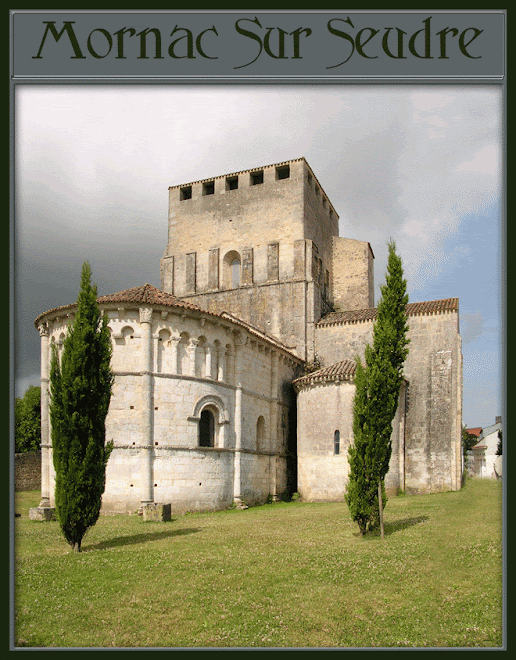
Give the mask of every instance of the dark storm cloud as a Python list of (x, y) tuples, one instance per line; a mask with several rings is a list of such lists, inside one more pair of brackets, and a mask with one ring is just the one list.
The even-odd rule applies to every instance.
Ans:
[[(467, 300), (468, 288), (450, 292), (450, 269), (486, 239), (469, 235), (463, 245), (450, 245), (467, 216), (493, 207), (500, 196), (500, 92), (492, 88), (347, 87), (343, 86), (229, 87), (20, 86), (16, 92), (16, 374), (20, 389), (39, 379), (39, 336), (33, 325), (34, 317), (47, 309), (76, 301), (82, 261), (89, 260), (100, 295), (149, 282), (159, 287), (159, 262), (167, 242), (168, 186), (305, 156), (340, 216), (341, 236), (370, 241), (376, 257), (375, 282), (383, 281), (387, 240), (394, 237), (403, 259), (410, 292), (421, 300), (456, 295)], [(484, 308), (490, 301), (474, 303), (488, 317)], [(488, 278), (493, 270), (482, 264)]]

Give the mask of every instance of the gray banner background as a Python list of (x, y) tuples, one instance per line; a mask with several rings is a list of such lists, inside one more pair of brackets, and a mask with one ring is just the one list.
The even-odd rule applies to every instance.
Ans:
[[(420, 12), (325, 11), (316, 13), (255, 11), (175, 12), (51, 11), (11, 10), (11, 79), (62, 78), (108, 80), (119, 78), (144, 79), (209, 79), (225, 81), (266, 78), (270, 80), (323, 78), (329, 82), (349, 78), (397, 80), (408, 78), (443, 80), (457, 78), (499, 81), (504, 77), (505, 45), (505, 15), (503, 10), (461, 13), (425, 10)], [(155, 59), (155, 36), (147, 35), (147, 59), (140, 59), (140, 37), (126, 34), (124, 38), (124, 59), (117, 59), (117, 32), (123, 28), (134, 28), (137, 33), (145, 29), (158, 28), (161, 38), (161, 59)], [(45, 21), (54, 21), (57, 32), (61, 32), (65, 21), (73, 21), (73, 30), (84, 59), (74, 59), (74, 50), (66, 33), (58, 41), (49, 33), (41, 50), (41, 59), (36, 59), (46, 28)], [(172, 58), (168, 52), (170, 44), (187, 33), (181, 30), (170, 36), (176, 26), (190, 30), (193, 36), (193, 58)], [(470, 27), (484, 31), (466, 47), (474, 59), (462, 55), (458, 45), (461, 34)], [(394, 59), (385, 53), (382, 42), (388, 28), (392, 28), (388, 36), (388, 47), (394, 55), (397, 51), (398, 29), (404, 31), (404, 59)], [(346, 33), (356, 42), (357, 34), (362, 30), (363, 51), (370, 57), (361, 56), (356, 48), (347, 62), (343, 64), (354, 48), (348, 39), (330, 32), (327, 25), (331, 21), (332, 28)], [(416, 57), (409, 52), (408, 43), (414, 33), (421, 31), (414, 41), (416, 50), (422, 56), (425, 51), (425, 25), (429, 26), (431, 59)], [(285, 60), (268, 55), (263, 45), (270, 27), (269, 42), (271, 53), (278, 54), (280, 29), (286, 31), (284, 46)], [(447, 59), (440, 58), (440, 38), (437, 33), (446, 28), (458, 29), (458, 35), (447, 35)], [(310, 28), (311, 35), (299, 34), (299, 59), (294, 58), (294, 39), (291, 33), (299, 28)], [(186, 38), (175, 45), (176, 55), (186, 55)], [(201, 48), (210, 59), (201, 56), (194, 42), (204, 30), (208, 30), (201, 38)], [(252, 32), (256, 39), (238, 33), (237, 21), (241, 29)], [(463, 36), (466, 43), (475, 35), (472, 29)], [(88, 39), (93, 50), (102, 57), (94, 57), (88, 48)], [(111, 36), (112, 46), (109, 52), (109, 41), (101, 29)], [(371, 30), (380, 30), (368, 41)], [(354, 27), (345, 22), (348, 17)]]

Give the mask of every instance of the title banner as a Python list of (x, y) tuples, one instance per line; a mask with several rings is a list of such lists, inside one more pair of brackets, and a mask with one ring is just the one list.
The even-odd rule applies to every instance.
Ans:
[(11, 76), (13, 80), (44, 79), (111, 80), (115, 79), (156, 80), (289, 80), (316, 80), (377, 79), (401, 81), (416, 79), (443, 81), (462, 78), (500, 82), (505, 76), (505, 14), (501, 11), (470, 12), (416, 11), (412, 12), (326, 11), (321, 12), (223, 11), (153, 11), (147, 12), (11, 10)]

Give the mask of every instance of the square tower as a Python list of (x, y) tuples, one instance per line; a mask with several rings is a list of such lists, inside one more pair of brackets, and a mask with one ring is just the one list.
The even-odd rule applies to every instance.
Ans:
[(334, 237), (338, 236), (338, 215), (305, 158), (293, 160), (175, 186), (169, 188), (169, 210), (168, 243), (161, 262), (162, 289), (212, 312), (226, 311), (277, 338), (292, 349), (303, 359), (313, 359), (313, 326), (325, 312), (333, 310), (333, 271)]

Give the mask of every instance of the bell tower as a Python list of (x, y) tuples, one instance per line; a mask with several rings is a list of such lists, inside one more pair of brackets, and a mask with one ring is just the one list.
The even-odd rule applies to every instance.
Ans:
[(338, 215), (305, 159), (293, 160), (175, 186), (169, 188), (169, 212), (168, 243), (161, 262), (162, 289), (214, 313), (225, 311), (273, 336), (292, 349), (304, 360), (313, 359), (314, 324), (326, 313), (333, 309), (333, 278), (334, 238), (338, 238)]

